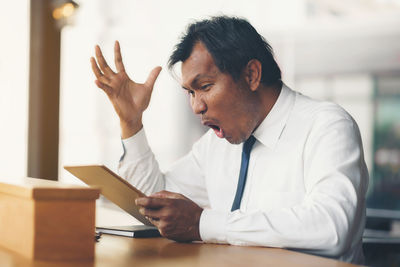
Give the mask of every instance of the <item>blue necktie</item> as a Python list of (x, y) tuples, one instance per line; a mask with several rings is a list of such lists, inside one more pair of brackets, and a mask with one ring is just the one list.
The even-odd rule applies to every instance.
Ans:
[(243, 146), (241, 164), (239, 178), (237, 189), (234, 201), (232, 205), (231, 212), (240, 208), (241, 201), (244, 190), (245, 185), (247, 176), (248, 167), (250, 156), (251, 149), (254, 144), (256, 140), (252, 134), (247, 141), (246, 139), (246, 141)]

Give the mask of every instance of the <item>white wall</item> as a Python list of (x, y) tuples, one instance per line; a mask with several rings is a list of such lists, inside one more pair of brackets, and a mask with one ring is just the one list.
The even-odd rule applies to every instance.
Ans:
[(28, 102), (28, 90), (29, 44), (29, 0), (12, 1), (0, 0), (0, 34), (1, 38), (0, 45), (0, 177), (3, 178), (26, 176), (27, 164), (27, 134)]

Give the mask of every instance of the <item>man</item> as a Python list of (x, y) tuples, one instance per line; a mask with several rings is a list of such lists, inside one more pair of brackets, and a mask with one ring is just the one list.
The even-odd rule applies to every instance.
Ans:
[(106, 92), (120, 119), (123, 143), (125, 152), (120, 163), (120, 174), (151, 197), (136, 199), (142, 213), (158, 227), (162, 236), (179, 241), (201, 240), (207, 242), (291, 248), (346, 261), (359, 262), (363, 259), (361, 238), (365, 219), (365, 196), (368, 180), (359, 130), (354, 120), (340, 107), (332, 103), (315, 101), (290, 89), (282, 83), (280, 70), (273, 57), (272, 49), (248, 22), (242, 19), (222, 16), (200, 21), (190, 25), (170, 58), (169, 68), (182, 61), (182, 86), (189, 94), (193, 111), (200, 116), (202, 123), (211, 128), (201, 139), (194, 144), (191, 152), (174, 164), (168, 172), (162, 174), (147, 142), (142, 124), (142, 115), (149, 103), (152, 90), (161, 68), (156, 66), (144, 84), (135, 83), (127, 76), (122, 61), (119, 44), (115, 44), (115, 63), (117, 72), (112, 71), (103, 58), (100, 48), (96, 47), (97, 64), (94, 58), (90, 60), (97, 79), (95, 84)]

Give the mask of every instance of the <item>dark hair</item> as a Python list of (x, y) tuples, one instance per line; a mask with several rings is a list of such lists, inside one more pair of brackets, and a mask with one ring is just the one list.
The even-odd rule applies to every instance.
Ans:
[(186, 32), (181, 38), (180, 42), (176, 45), (174, 50), (168, 61), (168, 66), (170, 70), (178, 62), (184, 62), (190, 55), (194, 46), (198, 42), (202, 42), (206, 47), (220, 71), (229, 73), (236, 82), (239, 78), (243, 69), (251, 59), (258, 59), (262, 65), (262, 73), (261, 82), (266, 85), (274, 85), (281, 80), (281, 72), (279, 67), (274, 59), (272, 48), (258, 32), (254, 28), (249, 22), (242, 18), (223, 16), (218, 16), (209, 19), (198, 21), (188, 25)]

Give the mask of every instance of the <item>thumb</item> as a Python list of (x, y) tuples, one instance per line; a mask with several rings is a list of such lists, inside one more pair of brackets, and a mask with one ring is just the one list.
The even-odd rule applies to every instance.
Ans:
[(157, 66), (151, 71), (144, 85), (149, 88), (152, 89), (156, 80), (159, 75), (160, 71), (161, 73), (162, 68), (161, 66)]

